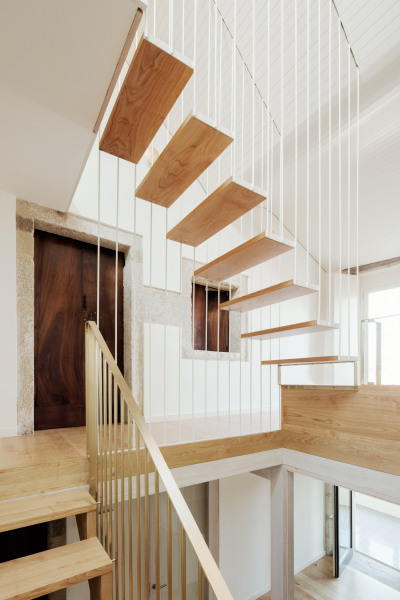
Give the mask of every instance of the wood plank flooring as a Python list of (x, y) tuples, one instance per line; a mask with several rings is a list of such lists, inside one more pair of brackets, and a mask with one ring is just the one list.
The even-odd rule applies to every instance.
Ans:
[[(295, 576), (295, 585), (294, 600), (400, 600), (400, 593), (392, 588), (349, 566), (345, 570), (341, 577), (336, 579), (332, 575), (332, 558), (325, 556)], [(258, 598), (260, 600), (271, 600), (270, 592)]]

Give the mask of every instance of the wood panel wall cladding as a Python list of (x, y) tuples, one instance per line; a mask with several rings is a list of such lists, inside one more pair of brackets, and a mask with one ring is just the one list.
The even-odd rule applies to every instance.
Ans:
[(282, 423), (284, 447), (303, 452), (384, 472), (400, 475), (400, 386), (362, 386), (357, 389), (346, 390), (314, 388), (289, 387), (282, 387)]

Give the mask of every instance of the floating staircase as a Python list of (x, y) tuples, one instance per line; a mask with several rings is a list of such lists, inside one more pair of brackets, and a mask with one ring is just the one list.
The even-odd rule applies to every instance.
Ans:
[(206, 199), (166, 234), (168, 239), (196, 247), (229, 225), (265, 200), (267, 194), (261, 190), (255, 190), (244, 182), (236, 181), (231, 177), (222, 184)]
[(183, 57), (178, 58), (167, 50), (162, 43), (151, 38), (142, 36), (123, 83), (100, 142), (100, 150), (134, 163), (138, 163), (192, 75), (193, 71), (193, 65)]
[(79, 582), (90, 580), (93, 600), (112, 600), (112, 562), (97, 537), (97, 504), (85, 489), (79, 488), (65, 491), (21, 498), (0, 503), (0, 532), (15, 530), (24, 527), (72, 516), (76, 516), (81, 541), (10, 561), (0, 564), (0, 599), (5, 600), (29, 600), (62, 589)]
[(316, 320), (292, 324), (264, 330), (241, 334), (241, 339), (247, 339), (268, 340), (305, 334), (331, 331), (339, 328), (339, 324), (330, 324)]
[(233, 138), (226, 133), (210, 124), (203, 118), (190, 114), (185, 120), (174, 135), (137, 188), (136, 193), (138, 197), (167, 208), (207, 169), (232, 142)]

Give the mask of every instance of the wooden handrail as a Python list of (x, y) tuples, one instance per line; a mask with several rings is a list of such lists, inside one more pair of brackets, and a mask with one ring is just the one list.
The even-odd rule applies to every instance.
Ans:
[[(129, 387), (124, 378), (96, 324), (89, 320), (86, 324), (86, 348), (90, 350), (90, 341), (89, 334), (93, 335), (105, 359), (117, 385), (130, 411), (151, 458), (164, 486), (170, 500), (192, 546), (206, 578), (218, 600), (234, 600), (209, 549), (197, 524), (185, 501), (179, 488), (173, 477), (171, 472), (135, 400)], [(89, 375), (90, 365), (86, 364), (88, 403), (88, 451), (91, 463), (94, 463), (94, 446), (97, 442), (97, 418), (94, 414), (93, 403), (97, 401), (97, 397), (91, 390), (88, 394), (88, 386), (93, 385), (93, 374)], [(94, 478), (94, 470), (98, 467), (91, 465), (91, 473)], [(97, 403), (94, 408), (97, 410)]]

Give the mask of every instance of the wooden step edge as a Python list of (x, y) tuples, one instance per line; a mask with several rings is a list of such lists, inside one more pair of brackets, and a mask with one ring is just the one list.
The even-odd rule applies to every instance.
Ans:
[[(268, 235), (265, 231), (257, 235), (210, 262), (206, 264), (194, 271), (194, 277), (201, 276), (211, 280), (221, 281), (274, 258), (294, 248), (294, 244), (288, 241), (284, 241), (273, 235)], [(268, 255), (268, 243), (272, 244)]]
[(22, 498), (0, 502), (0, 532), (7, 531), (40, 523), (48, 522), (57, 519), (84, 514), (97, 510), (97, 504), (88, 491), (84, 488), (78, 488), (59, 492), (55, 492), (31, 496), (27, 496)]
[[(241, 339), (255, 339), (264, 340), (282, 337), (288, 337), (292, 335), (303, 335), (315, 333), (333, 331), (339, 329), (339, 324), (326, 322), (317, 320), (313, 320), (304, 322), (281, 326), (264, 330), (245, 333), (241, 334)], [(306, 331), (310, 329), (312, 331)]]
[(314, 364), (345, 363), (349, 363), (358, 362), (359, 358), (354, 356), (344, 356), (335, 355), (331, 356), (327, 356), (311, 357), (288, 359), (277, 359), (264, 361), (260, 361), (262, 365), (295, 365)]
[(83, 581), (104, 576), (111, 575), (113, 567), (111, 560), (98, 539), (94, 537), (89, 539), (48, 550), (43, 552), (10, 561), (0, 564), (0, 599), (5, 600), (30, 600), (46, 594), (51, 593)]
[(277, 292), (282, 291), (282, 299), (273, 301), (273, 303), (283, 302), (283, 301), (296, 298), (296, 296), (285, 298), (283, 293), (286, 288), (295, 287), (302, 288), (305, 290), (303, 294), (299, 294), (299, 296), (305, 295), (311, 293), (317, 292), (319, 288), (315, 285), (296, 282), (292, 279), (291, 279), (272, 286), (235, 298), (219, 305), (219, 308), (223, 310), (230, 310), (232, 307), (239, 306), (254, 299), (265, 296)]

